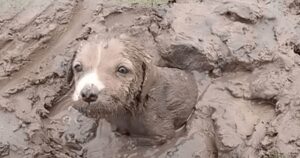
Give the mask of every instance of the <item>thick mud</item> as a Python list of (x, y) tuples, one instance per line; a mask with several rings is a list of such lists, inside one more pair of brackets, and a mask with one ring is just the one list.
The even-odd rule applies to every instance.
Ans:
[[(85, 157), (89, 158), (130, 157), (195, 157), (215, 158), (250, 157), (275, 158), (279, 157), (296, 158), (300, 157), (300, 34), (300, 0), (188, 0), (166, 1), (96, 0), (62, 0), (58, 1), (20, 0), (0, 0), (0, 157), (6, 158), (31, 157), (42, 158), (51, 157), (68, 158)], [(69, 67), (80, 41), (85, 40), (92, 36), (102, 36), (113, 33), (124, 33), (128, 33), (140, 40), (157, 65), (178, 68), (193, 71), (197, 80), (200, 98), (193, 116), (187, 126), (187, 131), (178, 131), (178, 136), (161, 146), (147, 147), (134, 146), (128, 139), (113, 132), (110, 124), (103, 120), (97, 121), (85, 117), (72, 108), (73, 104), (70, 97), (73, 87), (69, 74)]]

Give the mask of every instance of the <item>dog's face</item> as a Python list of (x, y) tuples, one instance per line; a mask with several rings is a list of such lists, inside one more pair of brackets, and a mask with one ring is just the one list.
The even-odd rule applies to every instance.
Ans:
[(97, 110), (101, 110), (104, 112), (116, 112), (123, 110), (135, 108), (136, 104), (138, 101), (141, 93), (146, 71), (145, 65), (145, 61), (142, 56), (137, 55), (139, 50), (132, 46), (126, 44), (120, 40), (116, 39), (112, 39), (108, 41), (96, 43), (97, 42), (87, 42), (83, 43), (72, 64), (73, 74), (74, 72), (75, 90), (73, 96), (74, 101), (82, 100), (94, 106)]

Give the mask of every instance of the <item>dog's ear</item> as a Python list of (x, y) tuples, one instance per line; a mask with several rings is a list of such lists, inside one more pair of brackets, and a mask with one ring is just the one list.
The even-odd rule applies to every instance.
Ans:
[(141, 90), (140, 99), (140, 104), (144, 104), (147, 100), (148, 97), (147, 96), (149, 92), (153, 86), (155, 79), (157, 75), (156, 76), (156, 71), (157, 71), (154, 65), (151, 64), (150, 60), (145, 60), (142, 64), (142, 73), (143, 80), (141, 86)]

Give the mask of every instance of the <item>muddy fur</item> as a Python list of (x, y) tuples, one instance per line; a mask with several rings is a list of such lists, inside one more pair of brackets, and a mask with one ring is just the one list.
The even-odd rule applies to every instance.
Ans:
[[(85, 48), (79, 50), (73, 62), (81, 61), (83, 66), (83, 72), (88, 71), (87, 67), (91, 68), (95, 59), (95, 50), (97, 48), (101, 50), (101, 63), (97, 68), (100, 80), (104, 83), (105, 87), (98, 95), (97, 101), (89, 103), (85, 103), (81, 100), (77, 101), (75, 108), (90, 117), (97, 118), (104, 118), (116, 127), (118, 132), (129, 135), (141, 145), (156, 145), (164, 143), (175, 135), (175, 130), (183, 126), (192, 112), (197, 100), (197, 96), (198, 92), (196, 83), (192, 74), (188, 72), (173, 68), (158, 67), (152, 64), (150, 60), (138, 42), (131, 38), (126, 36), (119, 36), (102, 40), (99, 42), (91, 41), (85, 42), (82, 47), (89, 45), (89, 49)], [(132, 66), (129, 74), (122, 76), (115, 75), (114, 68), (123, 58), (131, 62)], [(77, 82), (83, 74), (78, 74), (74, 73), (75, 87)], [(120, 60), (110, 61), (120, 58)]]

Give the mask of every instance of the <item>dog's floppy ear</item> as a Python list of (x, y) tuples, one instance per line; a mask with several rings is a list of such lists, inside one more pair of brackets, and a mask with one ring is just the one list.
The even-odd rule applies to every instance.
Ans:
[(155, 79), (157, 75), (156, 76), (156, 71), (157, 71), (154, 65), (151, 64), (150, 58), (146, 57), (145, 61), (142, 63), (142, 67), (143, 75), (142, 74), (143, 79), (141, 87), (140, 102), (140, 104), (144, 104), (147, 100), (147, 96), (149, 92), (153, 86)]

